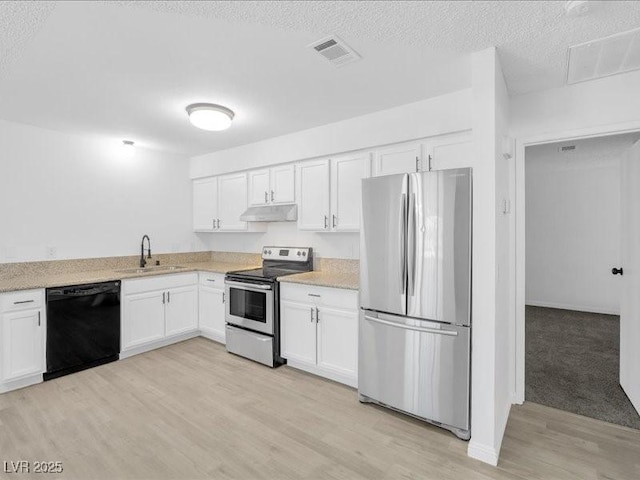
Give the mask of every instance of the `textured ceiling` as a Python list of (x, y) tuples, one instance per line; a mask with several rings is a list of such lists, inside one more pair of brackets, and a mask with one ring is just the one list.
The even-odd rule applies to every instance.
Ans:
[[(567, 46), (640, 26), (640, 2), (594, 2), (588, 15), (571, 19), (564, 14), (564, 2), (482, 2), (322, 1), (140, 2), (4, 2), (0, 2), (0, 118), (66, 132), (133, 140), (143, 146), (195, 155), (301, 130), (470, 86), (469, 53), (497, 45), (510, 93), (519, 94), (564, 85)], [(229, 105), (238, 115), (231, 130), (214, 134), (193, 129), (185, 120), (184, 106), (199, 100)], [(361, 62), (336, 70), (311, 54), (305, 45), (331, 33), (337, 33), (364, 57)]]

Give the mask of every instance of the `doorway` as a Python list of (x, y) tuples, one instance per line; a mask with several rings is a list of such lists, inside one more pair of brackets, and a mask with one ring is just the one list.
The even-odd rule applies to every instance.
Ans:
[(612, 268), (620, 267), (621, 223), (621, 157), (640, 137), (640, 131), (622, 134), (569, 140), (527, 146), (525, 152), (524, 171), (525, 237), (524, 346), (524, 396), (526, 400), (606, 421), (640, 429), (640, 417), (619, 384), (620, 318), (620, 277), (612, 274)]

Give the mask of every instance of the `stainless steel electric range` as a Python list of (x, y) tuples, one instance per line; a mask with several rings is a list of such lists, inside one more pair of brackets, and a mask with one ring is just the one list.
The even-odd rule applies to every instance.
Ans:
[(272, 367), (276, 367), (287, 362), (280, 355), (280, 310), (278, 277), (305, 272), (313, 270), (312, 248), (284, 247), (270, 247), (262, 248), (263, 267), (259, 269), (229, 272), (225, 277), (226, 319), (226, 348), (230, 352)]

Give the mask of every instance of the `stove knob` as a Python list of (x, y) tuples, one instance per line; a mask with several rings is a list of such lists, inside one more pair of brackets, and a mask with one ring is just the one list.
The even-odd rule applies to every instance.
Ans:
[(297, 256), (301, 256), (301, 252), (299, 250), (297, 253)]
[(271, 250), (267, 250), (269, 251), (266, 253), (271, 254), (272, 253)]
[(306, 256), (306, 252), (303, 251), (302, 254), (304, 256)]
[(264, 253), (265, 254), (267, 254), (267, 250), (265, 248)]

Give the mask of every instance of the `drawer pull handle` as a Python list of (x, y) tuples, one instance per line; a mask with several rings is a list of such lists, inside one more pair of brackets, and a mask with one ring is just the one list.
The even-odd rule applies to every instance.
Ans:
[(321, 296), (322, 295), (309, 293), (308, 296), (320, 298)]
[(213, 282), (217, 281), (214, 279), (206, 279), (206, 281)]
[(16, 301), (15, 300), (14, 305), (30, 303), (32, 303), (35, 301), (32, 299), (30, 300)]

